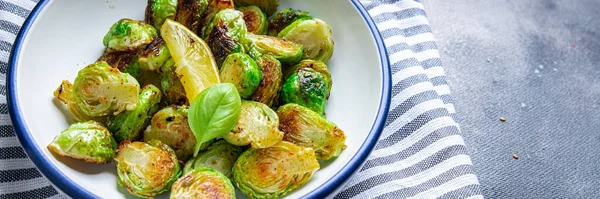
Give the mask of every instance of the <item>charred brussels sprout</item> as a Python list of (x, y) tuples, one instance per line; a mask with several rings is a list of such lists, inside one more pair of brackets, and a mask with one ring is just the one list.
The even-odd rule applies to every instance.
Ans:
[(259, 85), (263, 77), (263, 75), (261, 71), (254, 60), (249, 56), (245, 54), (239, 53), (233, 53), (228, 56), (222, 66), (220, 72), (220, 77), (222, 82), (227, 83), (231, 83), (235, 85), (239, 93), (241, 98), (246, 99), (250, 97), (255, 91)]
[(238, 6), (248, 6), (253, 5), (258, 7), (268, 15), (272, 15), (273, 14), (277, 11), (279, 4), (278, 0), (234, 0), (235, 5)]
[(327, 98), (328, 85), (325, 76), (311, 68), (304, 68), (289, 76), (282, 86), (281, 91), (280, 101), (282, 104), (295, 103), (309, 108), (323, 115), (325, 114)]
[(116, 51), (130, 51), (134, 50), (139, 47), (149, 44), (157, 37), (158, 33), (154, 27), (141, 21), (134, 20), (130, 19), (121, 19), (113, 25), (103, 39), (103, 43), (109, 52)]
[(220, 172), (210, 168), (197, 168), (190, 172), (185, 174), (173, 184), (170, 197), (172, 199), (199, 199), (203, 198), (220, 199), (235, 199), (235, 188), (229, 179)]
[(293, 74), (298, 73), (299, 69), (310, 68), (322, 74), (326, 81), (328, 86), (327, 94), (327, 98), (328, 98), (332, 87), (332, 81), (331, 74), (326, 64), (320, 61), (314, 60), (302, 60), (301, 62), (287, 69), (284, 74), (284, 79), (286, 79)]
[(96, 62), (105, 61), (111, 66), (115, 68), (119, 69), (119, 71), (127, 73), (139, 80), (142, 75), (142, 71), (138, 59), (139, 55), (138, 54), (139, 50), (132, 51), (112, 51), (114, 52), (105, 51), (103, 55)]
[(220, 67), (227, 56), (232, 53), (246, 53), (244, 46), (246, 42), (247, 29), (243, 17), (243, 13), (233, 9), (225, 9), (217, 13), (210, 24), (204, 30), (204, 38), (214, 54), (217, 63)]
[(171, 56), (169, 50), (166, 45), (162, 37), (157, 37), (151, 44), (144, 47), (139, 54), (138, 63), (139, 61), (139, 67), (144, 70), (151, 71), (156, 71), (169, 60)]
[(47, 147), (51, 151), (59, 155), (81, 160), (92, 163), (101, 164), (110, 162), (116, 153), (117, 145), (110, 132), (100, 124), (93, 121), (85, 122), (76, 123), (71, 125), (57, 136)]
[(61, 84), (54, 92), (54, 96), (66, 105), (68, 110), (71, 114), (75, 122), (83, 122), (93, 120), (102, 123), (106, 123), (107, 117), (105, 116), (95, 116), (97, 117), (90, 116), (83, 112), (79, 106), (76, 103), (74, 99), (73, 94), (72, 84), (67, 80), (63, 80)]
[(314, 153), (313, 149), (299, 146), (283, 141), (271, 147), (262, 149), (250, 149), (244, 152), (238, 159), (233, 169), (233, 178), (236, 185), (243, 193), (251, 198), (278, 198), (305, 184), (320, 167)]
[(202, 28), (202, 18), (208, 7), (208, 0), (178, 0), (177, 11), (176, 16), (174, 20), (184, 25), (194, 33), (198, 33)]
[(169, 104), (182, 105), (188, 104), (188, 99), (187, 99), (185, 90), (179, 78), (175, 72), (176, 67), (175, 62), (170, 58), (161, 68), (161, 72), (160, 77), (161, 87), (166, 100)]
[(312, 59), (327, 62), (332, 57), (334, 49), (334, 43), (332, 33), (330, 28), (324, 21), (314, 18), (316, 19), (301, 19), (297, 20), (283, 30), (278, 35), (278, 37), (300, 44), (304, 46), (304, 59)]
[(250, 144), (252, 148), (264, 148), (269, 147), (281, 141), (284, 134), (278, 128), (279, 124), (279, 120), (275, 112), (266, 105), (258, 102), (248, 101), (242, 101), (240, 118), (232, 131), (224, 135), (223, 138), (228, 142), (234, 145), (243, 146)]
[(204, 18), (202, 22), (203, 29), (207, 27), (211, 22), (215, 15), (222, 10), (229, 9), (235, 9), (233, 0), (208, 0), (208, 7), (205, 13)]
[(328, 160), (335, 157), (338, 157), (345, 148), (345, 143), (346, 137), (344, 132), (333, 123), (320, 116), (319, 114), (307, 108), (294, 104), (287, 104), (280, 107), (277, 111), (280, 121), (279, 129), (284, 132), (284, 140), (288, 141), (300, 146), (308, 147), (314, 149), (317, 159), (322, 160)]
[(151, 198), (163, 192), (168, 190), (181, 174), (182, 170), (174, 152), (166, 145), (157, 140), (153, 140), (146, 143), (142, 142), (134, 142), (124, 141), (119, 145), (118, 152), (114, 160), (117, 168), (118, 178), (118, 184), (126, 189), (130, 193), (136, 196), (146, 198)]
[(189, 160), (186, 164), (184, 168), (184, 173), (190, 172), (197, 168), (204, 167), (211, 168), (216, 170), (222, 173), (229, 178), (233, 177), (231, 171), (234, 164), (238, 157), (243, 151), (241, 147), (232, 145), (224, 140), (220, 140), (210, 145), (206, 151), (200, 153), (195, 157)]
[(238, 9), (243, 13), (244, 17), (243, 16), (248, 32), (250, 33), (262, 35), (262, 34), (266, 34), (267, 28), (267, 16), (258, 7), (254, 6), (249, 6), (245, 7), (242, 7)]
[[(116, 68), (120, 70), (118, 71), (124, 72), (129, 69), (130, 72), (130, 68), (135, 67), (134, 64), (137, 64), (137, 51), (117, 51), (113, 52), (105, 51), (104, 54), (96, 61), (99, 62), (104, 61), (114, 68)], [(131, 75), (135, 76), (134, 74)]]
[(299, 19), (312, 19), (308, 12), (304, 12), (299, 10), (296, 10), (289, 8), (280, 11), (269, 19), (268, 30), (268, 35), (273, 36), (277, 36), (279, 33), (281, 31), (289, 25), (295, 21)]
[(270, 54), (277, 58), (281, 63), (289, 65), (296, 64), (302, 59), (304, 48), (302, 45), (289, 41), (280, 38), (262, 35), (248, 34), (246, 38), (248, 39), (249, 45), (252, 50), (255, 50), (261, 54)]
[(162, 25), (166, 19), (174, 19), (177, 12), (177, 0), (148, 0), (148, 4), (145, 11), (145, 19), (146, 23), (153, 25), (157, 30), (161, 28)]
[[(177, 107), (171, 106), (163, 109), (158, 112), (152, 117), (150, 126), (144, 131), (144, 141), (158, 140), (164, 143), (173, 149), (179, 160), (183, 161), (187, 161), (193, 154), (196, 143), (196, 140), (193, 133), (190, 128), (188, 122), (188, 106), (181, 106)], [(206, 149), (210, 143), (206, 143), (201, 146), (201, 150)]]
[(108, 128), (113, 134), (116, 140), (120, 142), (125, 140), (132, 141), (140, 137), (140, 134), (146, 126), (150, 123), (150, 119), (154, 113), (158, 111), (159, 107), (159, 103), (161, 100), (161, 93), (159, 89), (152, 85), (147, 85), (142, 90), (138, 98), (137, 106), (134, 110), (122, 112), (109, 120), (108, 123)]
[(250, 98), (251, 100), (259, 102), (267, 105), (271, 107), (275, 105), (279, 92), (279, 90), (283, 81), (282, 78), (282, 70), (281, 63), (274, 57), (270, 55), (264, 55), (255, 61), (263, 73), (263, 77), (258, 87), (254, 93)]
[(113, 68), (105, 62), (97, 62), (84, 68), (79, 71), (73, 85), (73, 96), (75, 101), (84, 114), (91, 116), (105, 116), (111, 114), (117, 114), (125, 110), (134, 110), (137, 104), (140, 87), (136, 79), (127, 73), (122, 73), (117, 69)]

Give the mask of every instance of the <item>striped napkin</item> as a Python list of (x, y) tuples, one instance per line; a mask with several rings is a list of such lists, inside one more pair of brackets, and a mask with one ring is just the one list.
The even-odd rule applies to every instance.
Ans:
[[(445, 75), (434, 38), (422, 4), (411, 0), (382, 0), (368, 1), (361, 1), (376, 22), (388, 50), (393, 75), (392, 80), (393, 85), (391, 107), (380, 141), (362, 168), (349, 181), (343, 190), (334, 199), (355, 198), (483, 198), (480, 192), (478, 180), (474, 173), (471, 161), (460, 133), (460, 129), (453, 117), (455, 113)], [(9, 52), (21, 25), (38, 0), (0, 0), (0, 199), (9, 198), (68, 198), (56, 190), (48, 180), (44, 178), (27, 157), (20, 145), (11, 126), (6, 103), (6, 77)]]

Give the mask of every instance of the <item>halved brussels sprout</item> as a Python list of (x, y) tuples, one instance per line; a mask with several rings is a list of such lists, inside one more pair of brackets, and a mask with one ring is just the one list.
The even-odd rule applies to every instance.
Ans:
[(314, 18), (315, 19), (301, 19), (297, 20), (283, 30), (278, 35), (278, 37), (300, 44), (304, 46), (304, 59), (312, 59), (327, 62), (332, 57), (334, 49), (334, 43), (332, 33), (330, 27), (322, 20)]
[[(164, 143), (173, 149), (179, 160), (186, 161), (193, 156), (194, 148), (196, 144), (196, 139), (188, 123), (188, 111), (189, 107), (185, 106), (171, 106), (163, 109), (156, 113), (151, 119), (151, 123), (144, 132), (144, 141), (158, 140)], [(210, 145), (210, 141), (201, 146), (201, 150), (205, 149)]]
[(252, 50), (255, 50), (261, 54), (270, 54), (274, 56), (282, 63), (288, 65), (296, 64), (302, 59), (304, 48), (302, 45), (276, 37), (261, 35), (247, 34), (247, 37), (249, 45)]
[(188, 104), (188, 99), (187, 99), (185, 90), (180, 80), (175, 71), (176, 69), (175, 63), (173, 59), (169, 59), (161, 68), (161, 73), (160, 77), (161, 87), (166, 100), (170, 104), (179, 105), (183, 105)]
[(177, 7), (177, 14), (174, 20), (184, 25), (193, 32), (197, 33), (202, 30), (202, 25), (201, 21), (208, 7), (208, 0), (179, 0)]
[(137, 55), (137, 51), (115, 51), (113, 52), (105, 51), (102, 56), (98, 58), (97, 62), (105, 61), (106, 62), (111, 66), (118, 69), (122, 72), (126, 71), (127, 68), (135, 67), (131, 65), (136, 64), (138, 56)]
[(142, 131), (150, 122), (151, 116), (159, 110), (159, 103), (161, 100), (161, 91), (153, 85), (147, 85), (142, 90), (139, 96), (136, 109), (123, 112), (110, 119), (107, 126), (110, 131), (118, 142), (125, 141), (123, 140), (132, 141), (140, 137)]
[(220, 71), (220, 78), (223, 83), (231, 83), (235, 85), (239, 93), (241, 98), (248, 99), (255, 91), (259, 85), (263, 77), (263, 75), (261, 71), (254, 60), (249, 56), (245, 54), (239, 53), (234, 53), (227, 56)]
[(84, 114), (91, 116), (104, 116), (115, 113), (115, 115), (125, 110), (134, 110), (137, 106), (138, 96), (140, 87), (136, 79), (127, 73), (122, 73), (117, 69), (113, 68), (105, 62), (96, 62), (80, 70), (73, 84), (73, 96), (75, 101)]
[(278, 9), (279, 4), (278, 0), (234, 0), (235, 5), (238, 6), (249, 6), (253, 5), (258, 7), (268, 15), (271, 15), (275, 13)]
[(302, 68), (297, 73), (293, 73), (284, 83), (281, 89), (280, 101), (282, 104), (295, 103), (311, 109), (322, 115), (325, 115), (327, 100), (328, 85), (325, 76), (311, 68)]
[(222, 199), (235, 199), (235, 188), (229, 179), (220, 172), (210, 168), (197, 168), (190, 172), (185, 174), (173, 184), (170, 197), (172, 199)]
[(227, 56), (232, 53), (246, 53), (244, 46), (247, 42), (246, 40), (247, 30), (243, 17), (243, 13), (233, 9), (225, 9), (218, 12), (208, 26), (204, 30), (204, 38), (211, 49), (218, 65), (221, 66)]
[(54, 96), (62, 102), (67, 106), (67, 110), (71, 113), (75, 122), (83, 122), (93, 120), (103, 124), (106, 123), (107, 117), (103, 116), (99, 116), (95, 117), (85, 114), (79, 107), (76, 103), (74, 99), (73, 94), (72, 84), (67, 80), (63, 80), (61, 84), (54, 92)]
[(127, 73), (136, 78), (141, 85), (144, 85), (140, 79), (143, 75), (144, 71), (141, 69), (139, 60), (140, 56), (139, 53), (141, 49), (137, 49), (132, 51), (115, 51), (111, 52), (107, 50), (103, 54), (102, 56), (98, 58), (97, 62), (105, 61), (111, 66), (118, 69), (122, 72)]
[(299, 63), (291, 67), (284, 71), (284, 79), (286, 79), (293, 74), (298, 73), (299, 69), (310, 68), (322, 74), (324, 77), (327, 83), (328, 87), (327, 94), (327, 98), (329, 98), (329, 96), (332, 86), (332, 79), (330, 71), (328, 70), (328, 66), (324, 63), (320, 61), (314, 60), (310, 60), (306, 59), (308, 60), (303, 60)]
[(267, 18), (266, 14), (261, 11), (257, 6), (246, 6), (248, 7), (243, 7), (239, 8), (239, 12), (240, 10), (244, 15), (243, 19), (244, 18), (247, 29), (249, 33), (257, 34), (262, 35), (262, 34), (266, 34), (267, 28)]
[[(233, 0), (208, 0), (208, 7), (205, 13), (203, 21), (201, 21), (203, 29), (207, 27), (211, 22), (217, 13), (225, 9), (233, 9), (235, 8)], [(205, 31), (203, 30), (198, 30), (201, 31)]]
[(124, 18), (113, 24), (109, 31), (105, 36), (102, 42), (109, 52), (116, 51), (131, 51), (135, 49), (144, 45), (150, 44), (158, 35), (156, 29), (152, 26), (141, 21)]
[(272, 36), (276, 36), (284, 29), (289, 25), (295, 21), (302, 18), (312, 19), (308, 12), (304, 12), (300, 10), (296, 10), (289, 8), (280, 11), (269, 19), (268, 30), (268, 35)]
[(282, 77), (282, 69), (281, 64), (276, 58), (271, 55), (263, 55), (256, 60), (256, 62), (263, 74), (263, 78), (258, 87), (254, 93), (250, 98), (251, 100), (259, 102), (267, 105), (271, 107), (275, 105), (279, 92), (280, 87), (283, 82)]
[(271, 147), (260, 149), (250, 149), (244, 152), (238, 159), (233, 169), (233, 179), (238, 188), (246, 195), (252, 198), (278, 198), (305, 184), (320, 167), (314, 153), (313, 149), (295, 145), (289, 142), (283, 141)]
[(241, 113), (240, 118), (232, 131), (224, 135), (223, 138), (228, 142), (234, 145), (243, 146), (250, 144), (252, 148), (266, 148), (274, 145), (282, 140), (283, 134), (278, 128), (279, 124), (279, 120), (276, 113), (266, 105), (258, 102), (248, 101), (243, 100), (241, 106)]
[(110, 132), (99, 123), (92, 121), (76, 123), (71, 125), (57, 136), (47, 147), (51, 151), (59, 155), (81, 160), (91, 163), (102, 164), (110, 162), (116, 153), (117, 145)]
[(184, 168), (184, 173), (188, 173), (197, 168), (203, 167), (210, 168), (214, 169), (222, 173), (229, 178), (233, 177), (231, 171), (234, 164), (238, 157), (243, 151), (241, 147), (232, 145), (222, 139), (217, 141), (210, 145), (206, 151), (200, 153), (195, 157), (189, 160), (186, 164)]
[(340, 153), (346, 148), (345, 142), (346, 138), (346, 134), (333, 123), (327, 120), (317, 113), (309, 109), (296, 104), (287, 104), (278, 108), (277, 112), (280, 122), (279, 129), (284, 132), (284, 140), (300, 146), (308, 147), (314, 149), (317, 159), (322, 160), (328, 160), (335, 157), (339, 157)]
[(148, 0), (148, 4), (145, 11), (145, 22), (154, 26), (158, 31), (164, 22), (167, 18), (174, 19), (177, 12), (177, 0)]
[(133, 142), (125, 141), (120, 144), (118, 148), (118, 152), (114, 159), (118, 175), (118, 184), (126, 189), (130, 193), (136, 196), (146, 198), (151, 198), (169, 189), (174, 182), (178, 179), (182, 172), (180, 165), (174, 152), (166, 145), (157, 140), (153, 140), (146, 143), (142, 142)]
[(171, 57), (169, 50), (166, 45), (163, 39), (159, 36), (150, 44), (141, 49), (138, 60), (140, 68), (149, 71), (157, 71), (161, 66), (165, 64), (167, 60)]

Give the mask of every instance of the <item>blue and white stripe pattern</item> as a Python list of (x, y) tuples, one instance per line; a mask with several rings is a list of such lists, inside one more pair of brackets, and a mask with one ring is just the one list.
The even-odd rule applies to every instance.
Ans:
[[(382, 0), (368, 1), (364, 0), (363, 4), (377, 24), (388, 50), (393, 75), (392, 80), (393, 86), (390, 113), (380, 140), (375, 149), (362, 168), (351, 178), (346, 187), (334, 198), (481, 198), (478, 181), (473, 171), (472, 164), (460, 132), (460, 128), (453, 118), (455, 112), (435, 41), (422, 4), (411, 0)], [(6, 103), (6, 79), (9, 52), (21, 25), (39, 0), (0, 0), (0, 198), (68, 198), (59, 193), (40, 173), (30, 161), (21, 147), (11, 126)]]
[(460, 128), (453, 118), (455, 112), (450, 95), (450, 91), (431, 29), (422, 4), (415, 1), (377, 0), (375, 1), (362, 1), (364, 5), (377, 25), (388, 51), (392, 72), (392, 97), (389, 115), (379, 142), (361, 170), (350, 180), (344, 189), (336, 198), (476, 198), (481, 198), (478, 181), (473, 171), (472, 164), (460, 132)]

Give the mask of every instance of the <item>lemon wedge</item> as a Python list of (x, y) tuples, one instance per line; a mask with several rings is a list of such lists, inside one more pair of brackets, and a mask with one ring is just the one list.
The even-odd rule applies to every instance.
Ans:
[(162, 26), (160, 30), (162, 36), (166, 44), (177, 67), (175, 71), (177, 74), (186, 92), (186, 95), (190, 103), (194, 101), (195, 97), (203, 90), (216, 84), (220, 83), (219, 73), (215, 59), (207, 43), (183, 25), (170, 19), (167, 19)]

